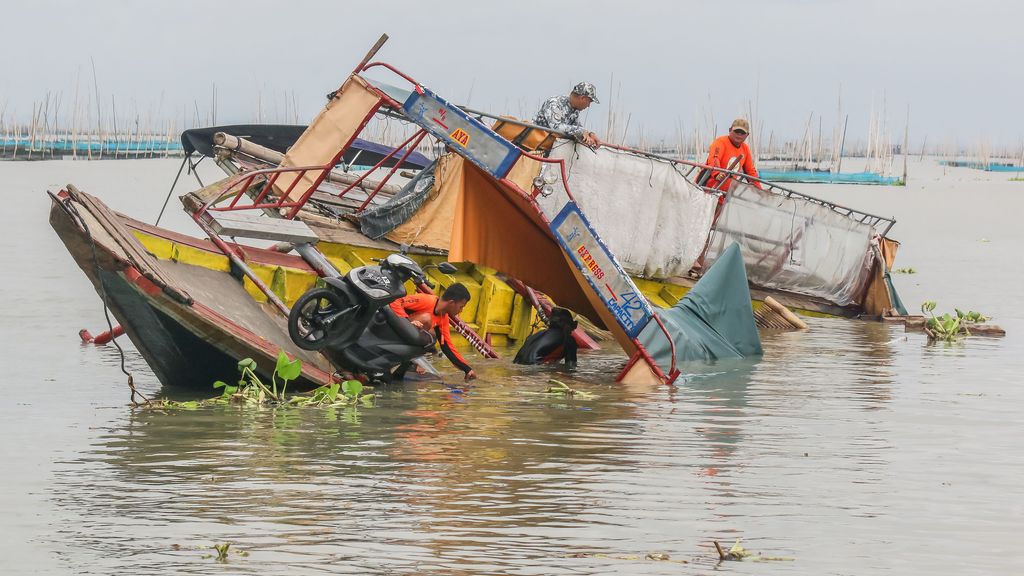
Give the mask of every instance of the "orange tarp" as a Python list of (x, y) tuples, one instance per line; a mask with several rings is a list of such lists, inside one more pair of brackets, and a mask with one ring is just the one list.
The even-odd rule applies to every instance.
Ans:
[(397, 243), (447, 250), (449, 259), (454, 262), (468, 261), (497, 269), (547, 294), (559, 304), (587, 317), (602, 327), (608, 328), (628, 353), (636, 348), (600, 299), (564, 253), (537, 209), (525, 196), (524, 190), (532, 190), (532, 181), (540, 170), (540, 162), (522, 156), (503, 181), (498, 181), (460, 156), (448, 153), (438, 164), (434, 189), (422, 207), (407, 221), (388, 234), (387, 238)]
[[(898, 315), (893, 308), (892, 296), (889, 291), (888, 285), (885, 281), (882, 263), (876, 260), (873, 267), (869, 282), (864, 294), (862, 307), (865, 314), (873, 316), (891, 316)], [(893, 240), (882, 238), (879, 245), (881, 255), (884, 260), (884, 267), (891, 269), (899, 243)]]

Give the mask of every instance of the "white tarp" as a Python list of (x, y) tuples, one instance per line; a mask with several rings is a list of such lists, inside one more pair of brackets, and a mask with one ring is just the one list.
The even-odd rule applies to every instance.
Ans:
[(820, 297), (844, 306), (856, 302), (862, 293), (870, 274), (873, 255), (870, 243), (877, 232), (874, 228), (819, 204), (795, 196), (791, 198), (767, 192), (746, 184), (733, 185), (711, 238), (704, 267), (709, 267), (726, 248), (735, 242), (741, 245), (748, 278), (753, 285)]
[[(662, 278), (686, 275), (701, 254), (708, 236), (718, 197), (706, 193), (685, 179), (672, 163), (604, 148), (593, 151), (583, 146), (560, 141), (549, 157), (564, 160), (570, 189), (580, 207), (600, 237), (628, 273), (653, 278)], [(555, 184), (558, 193), (537, 199), (547, 215), (557, 214), (566, 201), (560, 182)]]

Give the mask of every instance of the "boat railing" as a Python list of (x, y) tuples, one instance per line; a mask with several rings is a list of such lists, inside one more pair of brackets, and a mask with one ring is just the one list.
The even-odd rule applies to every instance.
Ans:
[[(300, 209), (305, 203), (305, 192), (298, 200), (290, 200), (289, 195), (308, 173), (329, 171), (332, 166), (305, 166), (301, 167), (279, 167), (259, 169), (240, 173), (228, 182), (221, 193), (207, 202), (196, 213), (196, 217), (208, 211), (230, 211), (256, 209), (267, 210)], [(281, 174), (297, 173), (296, 177), (282, 194), (272, 194), (273, 187)], [(225, 206), (216, 205), (229, 199), (231, 201)], [(251, 198), (250, 202), (242, 202), (245, 197)], [(288, 218), (295, 217), (289, 214)]]
[[(874, 227), (884, 237), (895, 224), (894, 218), (880, 216), (845, 206), (809, 195), (761, 178), (751, 176), (739, 171), (712, 166), (694, 161), (657, 154), (626, 146), (602, 142), (603, 147), (646, 158), (659, 160), (683, 167), (682, 176), (694, 183), (696, 179), (691, 177), (694, 172), (711, 176), (720, 176), (715, 187), (701, 186), (706, 192), (719, 193), (727, 182), (734, 180), (760, 184), (764, 191), (788, 198), (796, 198), (817, 204), (837, 213)], [(566, 139), (575, 139), (570, 134), (528, 122), (460, 106), (463, 111), (481, 118), (485, 117), (524, 127), (546, 131)]]
[[(294, 219), (315, 193), (320, 190), (326, 175), (330, 175), (336, 165), (332, 163), (326, 165), (293, 167), (283, 166), (253, 170), (240, 173), (226, 185), (223, 192), (205, 204), (200, 213), (207, 211), (276, 210), (281, 218)], [(355, 212), (361, 212), (372, 202), (385, 187), (398, 168), (403, 165), (428, 133), (420, 129), (387, 154), (374, 166), (357, 177), (349, 178), (339, 193), (330, 192), (336, 197), (343, 198), (355, 188), (368, 189), (367, 179), (400, 152), (404, 151), (401, 157), (380, 181), (372, 181), (373, 186)], [(287, 187), (275, 193), (274, 188), (281, 175), (294, 173), (295, 177)], [(299, 182), (308, 183), (299, 189)], [(230, 200), (227, 205), (218, 205)], [(311, 180), (306, 178), (307, 174), (311, 175)], [(244, 201), (247, 196), (253, 200)]]

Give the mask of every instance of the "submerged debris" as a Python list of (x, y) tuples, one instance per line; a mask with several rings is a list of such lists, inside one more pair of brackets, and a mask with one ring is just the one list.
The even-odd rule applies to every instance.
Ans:
[(567, 397), (571, 398), (588, 399), (593, 399), (597, 398), (594, 394), (574, 389), (559, 380), (553, 379), (549, 379), (547, 384), (550, 384), (545, 393), (547, 394)]
[(763, 556), (759, 553), (756, 555), (742, 547), (738, 539), (729, 550), (725, 551), (717, 541), (712, 541), (718, 553), (720, 561), (742, 561), (748, 559), (752, 561), (794, 561), (796, 558), (786, 557)]

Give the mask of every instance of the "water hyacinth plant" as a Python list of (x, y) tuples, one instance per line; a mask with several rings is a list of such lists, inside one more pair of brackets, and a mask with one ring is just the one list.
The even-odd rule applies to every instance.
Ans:
[(297, 379), (301, 375), (302, 362), (298, 359), (291, 360), (285, 352), (281, 351), (278, 355), (275, 368), (269, 385), (265, 384), (257, 374), (257, 363), (251, 358), (246, 358), (238, 362), (239, 379), (236, 384), (229, 384), (223, 381), (218, 381), (213, 384), (214, 389), (221, 389), (221, 395), (207, 400), (179, 402), (163, 399), (151, 403), (149, 407), (162, 408), (194, 409), (202, 406), (233, 403), (261, 405), (330, 406), (356, 405), (373, 406), (375, 396), (371, 393), (364, 393), (363, 384), (357, 380), (349, 380), (341, 383), (337, 382), (322, 386), (305, 395), (296, 395), (290, 398), (286, 397), (288, 383)]
[(945, 313), (940, 316), (935, 315), (934, 311), (937, 305), (936, 301), (925, 301), (921, 307), (921, 311), (927, 318), (925, 325), (925, 331), (931, 341), (938, 341), (953, 342), (971, 334), (967, 324), (984, 322), (990, 319), (979, 312), (973, 311), (966, 312), (954, 307), (955, 314)]

